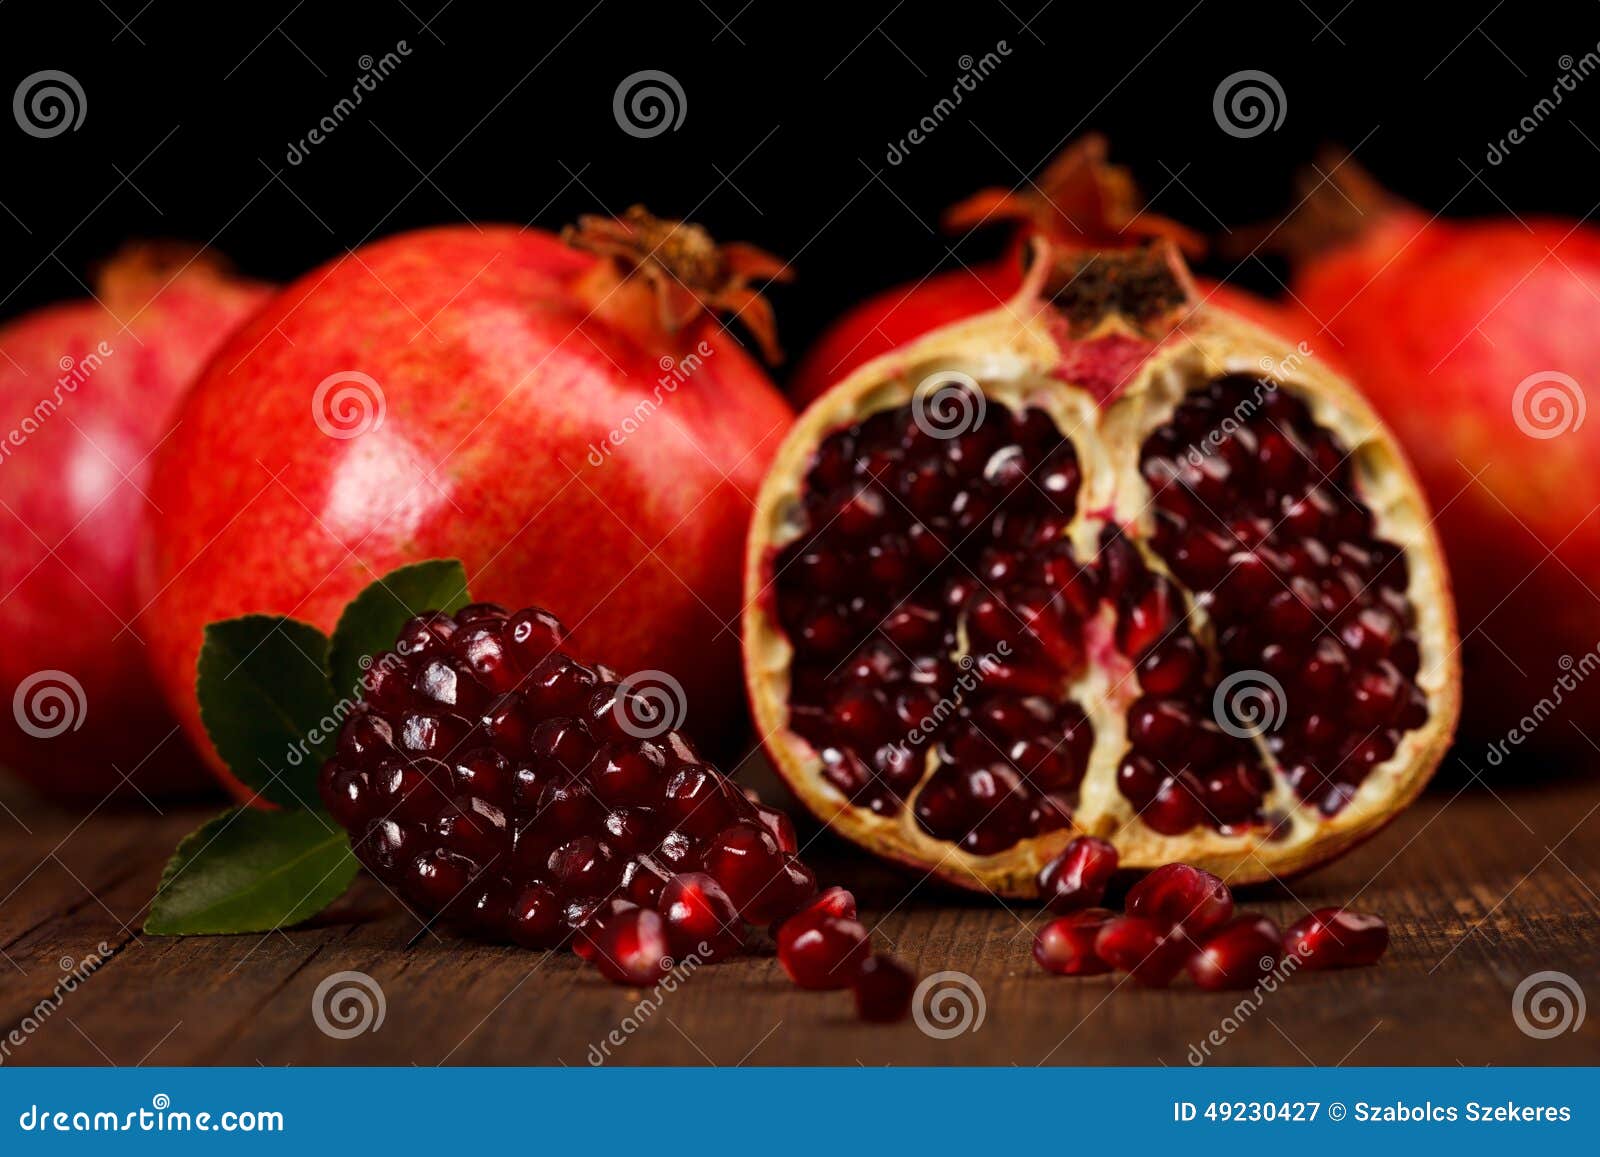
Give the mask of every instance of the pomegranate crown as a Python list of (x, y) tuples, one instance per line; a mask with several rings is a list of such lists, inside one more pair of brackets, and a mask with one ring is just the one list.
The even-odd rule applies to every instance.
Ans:
[(1040, 240), (1034, 243), (1034, 260), (1049, 263), (1042, 284), (1043, 293), (1067, 321), (1073, 337), (1087, 337), (1108, 323), (1154, 340), (1172, 329), (1197, 299), (1193, 281), (1176, 243), (1164, 237), (1134, 249), (1103, 252), (1059, 252)]
[(1103, 135), (1091, 132), (1072, 143), (1049, 164), (1038, 180), (1017, 191), (998, 188), (985, 189), (949, 208), (942, 223), (949, 230), (965, 230), (997, 221), (1010, 221), (1028, 232), (1060, 243), (1092, 247), (1121, 247), (1151, 239), (1168, 238), (1187, 253), (1199, 255), (1205, 246), (1200, 236), (1170, 218), (1142, 211), (1137, 186), (1128, 168), (1108, 163), (1108, 143)]
[(718, 244), (704, 228), (692, 223), (659, 218), (636, 204), (619, 217), (586, 214), (564, 229), (561, 237), (570, 245), (609, 259), (623, 276), (641, 275), (655, 291), (660, 323), (668, 332), (675, 333), (706, 311), (728, 311), (738, 318), (759, 344), (764, 358), (771, 364), (782, 360), (772, 307), (750, 281), (789, 281), (792, 276), (786, 263), (756, 247), (740, 242)]
[(1298, 170), (1295, 183), (1301, 200), (1284, 218), (1238, 230), (1217, 245), (1226, 257), (1246, 257), (1260, 250), (1287, 257), (1293, 262), (1307, 260), (1362, 237), (1378, 222), (1392, 214), (1411, 209), (1405, 201), (1389, 192), (1347, 152), (1330, 146), (1320, 149), (1313, 163)]

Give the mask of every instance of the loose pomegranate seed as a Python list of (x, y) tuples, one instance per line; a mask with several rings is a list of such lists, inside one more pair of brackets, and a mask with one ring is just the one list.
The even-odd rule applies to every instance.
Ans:
[(1197, 940), (1229, 920), (1234, 910), (1233, 899), (1225, 883), (1210, 873), (1186, 864), (1176, 863), (1157, 868), (1133, 886), (1127, 897), (1127, 910), (1131, 915), (1145, 917), (1164, 927), (1182, 926), (1190, 937)]
[(865, 927), (855, 920), (832, 916), (822, 911), (808, 911), (792, 917), (779, 927), (777, 938), (778, 960), (795, 985), (811, 989), (833, 989), (849, 987), (856, 971), (870, 954), (869, 936)]
[(364, 701), (346, 720), (317, 786), (331, 815), (351, 832), (354, 852), (368, 869), (426, 915), (445, 915), (474, 932), (538, 949), (566, 943), (618, 983), (643, 984), (660, 977), (662, 959), (707, 948), (713, 957), (739, 950), (746, 920), (767, 923), (800, 909), (815, 893), (814, 876), (793, 856), (794, 830), (782, 813), (760, 806), (698, 757), (691, 742), (674, 730), (645, 740), (625, 734), (615, 722), (620, 691), (615, 673), (560, 652), (567, 635), (550, 613), (532, 608), (512, 615), (490, 604), (476, 604), (453, 616), (431, 611), (404, 624), (395, 651), (375, 657)]
[(1237, 917), (1210, 933), (1188, 962), (1189, 975), (1199, 987), (1210, 990), (1251, 987), (1275, 969), (1282, 955), (1283, 943), (1280, 931), (1270, 919), (1258, 914), (1247, 913)]
[(1169, 984), (1183, 968), (1193, 947), (1181, 926), (1167, 928), (1152, 920), (1136, 916), (1115, 916), (1107, 920), (1096, 935), (1093, 952), (1107, 965), (1127, 973), (1140, 984), (1152, 987), (1163, 987)]
[(1295, 957), (1300, 966), (1317, 970), (1369, 965), (1381, 958), (1388, 947), (1389, 935), (1386, 922), (1380, 917), (1335, 907), (1329, 907), (1316, 910), (1293, 925), (1283, 935), (1285, 955)]
[(1118, 853), (1110, 843), (1094, 837), (1079, 837), (1072, 840), (1060, 854), (1044, 866), (1037, 879), (1044, 904), (1053, 911), (1063, 913), (1096, 905), (1103, 899), (1106, 887), (1117, 867)]
[(889, 955), (876, 954), (862, 962), (851, 982), (858, 1018), (873, 1023), (892, 1023), (903, 1019), (908, 1013), (917, 981), (914, 973)]
[(1032, 953), (1041, 967), (1048, 971), (1064, 975), (1080, 976), (1100, 974), (1110, 971), (1112, 966), (1100, 958), (1095, 948), (1098, 935), (1109, 922), (1117, 918), (1115, 913), (1103, 908), (1089, 908), (1074, 912), (1049, 922), (1036, 934)]

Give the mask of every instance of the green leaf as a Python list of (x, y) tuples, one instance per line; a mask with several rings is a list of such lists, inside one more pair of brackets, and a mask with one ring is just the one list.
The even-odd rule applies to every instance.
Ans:
[(339, 706), (327, 673), (329, 640), (313, 626), (278, 616), (255, 615), (208, 624), (197, 666), (197, 691), (203, 724), (219, 754), (236, 777), (272, 802), (291, 808), (316, 807), (316, 775), (331, 752), (349, 703)]
[(297, 923), (323, 910), (345, 892), (358, 871), (345, 834), (324, 814), (308, 811), (269, 812), (247, 808), (233, 808), (212, 819), (183, 840), (168, 863), (143, 928), (147, 934), (182, 935), (263, 932)]
[(366, 587), (343, 611), (332, 637), (329, 668), (338, 694), (356, 697), (372, 657), (392, 648), (404, 623), (415, 615), (434, 610), (453, 613), (470, 602), (466, 572), (461, 561), (453, 559), (437, 559), (401, 567)]

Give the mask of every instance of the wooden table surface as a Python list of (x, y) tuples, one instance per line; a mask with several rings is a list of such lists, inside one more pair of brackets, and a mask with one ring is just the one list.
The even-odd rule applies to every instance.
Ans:
[[(771, 954), (706, 967), (660, 998), (607, 985), (571, 956), (487, 946), (424, 928), (364, 877), (343, 901), (310, 925), (260, 936), (177, 939), (143, 935), (138, 928), (168, 852), (208, 809), (66, 813), (14, 795), (0, 795), (0, 975), (0, 1059), (9, 1064), (589, 1064), (598, 1058), (620, 1064), (1067, 1064), (1186, 1065), (1207, 1051), (1212, 1064), (1600, 1064), (1600, 1006), (1578, 1028), (1543, 1040), (1522, 1031), (1511, 1006), (1518, 984), (1535, 972), (1559, 971), (1589, 999), (1600, 1000), (1600, 777), (1585, 775), (1529, 787), (1438, 787), (1363, 849), (1307, 879), (1248, 895), (1248, 903), (1283, 921), (1310, 907), (1346, 901), (1387, 916), (1394, 939), (1379, 967), (1300, 976), (1246, 1008), (1237, 994), (1140, 990), (1109, 977), (1074, 980), (1045, 975), (1030, 960), (1037, 909), (950, 894), (878, 866), (824, 836), (809, 851), (825, 880), (850, 881), (880, 939), (923, 973), (963, 972), (982, 1025), (942, 1038), (908, 1022), (886, 1028), (857, 1024), (844, 993), (805, 993), (788, 985)], [(319, 1030), (311, 1007), (319, 983), (344, 970), (366, 973), (383, 993), (382, 1025), (342, 1040)], [(62, 984), (102, 943), (114, 954), (85, 980)]]

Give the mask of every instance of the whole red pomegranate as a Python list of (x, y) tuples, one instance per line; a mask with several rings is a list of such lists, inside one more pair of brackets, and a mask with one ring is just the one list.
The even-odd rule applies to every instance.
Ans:
[(282, 613), (330, 630), (343, 605), (372, 579), (410, 561), (451, 555), (464, 561), (478, 596), (518, 606), (537, 601), (561, 614), (580, 639), (596, 639), (624, 672), (665, 671), (682, 683), (694, 733), (712, 737), (737, 704), (739, 563), (754, 492), (793, 415), (763, 371), (712, 314), (732, 310), (772, 353), (771, 311), (747, 282), (783, 272), (776, 260), (744, 245), (718, 246), (697, 226), (659, 220), (636, 208), (619, 219), (587, 218), (563, 237), (507, 226), (434, 228), (390, 238), (333, 261), (290, 286), (226, 346), (186, 399), (178, 429), (157, 457), (142, 583), (153, 603), (148, 636), (165, 695), (196, 742), (209, 751), (194, 698), (195, 665), (205, 623), (251, 612)]
[[(1154, 237), (1170, 237), (1191, 254), (1201, 249), (1201, 238), (1175, 221), (1140, 210), (1138, 190), (1126, 168), (1108, 163), (1106, 139), (1089, 133), (1065, 149), (1036, 181), (1019, 190), (986, 189), (948, 210), (943, 224), (950, 230), (966, 230), (987, 224), (1010, 224), (1014, 235), (999, 257), (885, 290), (862, 301), (836, 320), (812, 345), (790, 379), (790, 391), (802, 407), (860, 365), (938, 327), (990, 311), (1011, 298), (1022, 285), (1030, 237), (1044, 237), (1058, 249), (1096, 249), (1132, 246)], [(1207, 281), (1200, 286), (1203, 297), (1276, 329), (1277, 305), (1227, 285)]]
[(129, 247), (97, 272), (94, 300), (71, 301), (39, 309), (0, 327), (0, 405), (7, 430), (0, 448), (0, 683), (8, 710), (0, 713), (0, 762), (55, 798), (97, 801), (131, 782), (147, 792), (205, 780), (190, 763), (150, 677), (135, 585), (138, 526), (147, 508), (151, 452), (170, 434), (177, 400), (215, 348), (270, 294), (267, 286), (235, 277), (191, 249), (164, 244)]
[(1600, 449), (1600, 423), (1586, 420), (1586, 392), (1600, 382), (1600, 230), (1576, 221), (1546, 217), (1460, 221), (1441, 219), (1397, 201), (1346, 159), (1322, 179), (1288, 230), (1299, 257), (1291, 283), (1314, 348), (1327, 348), (1356, 375), (1409, 452), (1438, 512), (1438, 525), (1456, 580), (1462, 618), (1467, 717), (1474, 735), (1492, 738), (1487, 761), (1500, 764), (1541, 720), (1539, 702), (1563, 703), (1563, 720), (1538, 732), (1535, 743), (1581, 743), (1567, 723), (1600, 719), (1600, 679), (1586, 684), (1600, 640), (1600, 479), (1593, 466)]
[(1370, 836), (1419, 792), (1449, 744), (1459, 706), (1459, 669), (1450, 590), (1426, 502), (1393, 437), (1353, 387), (1296, 348), (1199, 300), (1174, 246), (1166, 241), (1139, 251), (1037, 260), (1014, 300), (865, 364), (811, 405), (788, 434), (762, 489), (746, 559), (746, 675), (757, 724), (779, 773), (817, 817), (874, 852), (960, 884), (1023, 897), (1039, 894), (1040, 869), (1081, 834), (1110, 842), (1124, 868), (1186, 860), (1238, 884), (1308, 870)]

